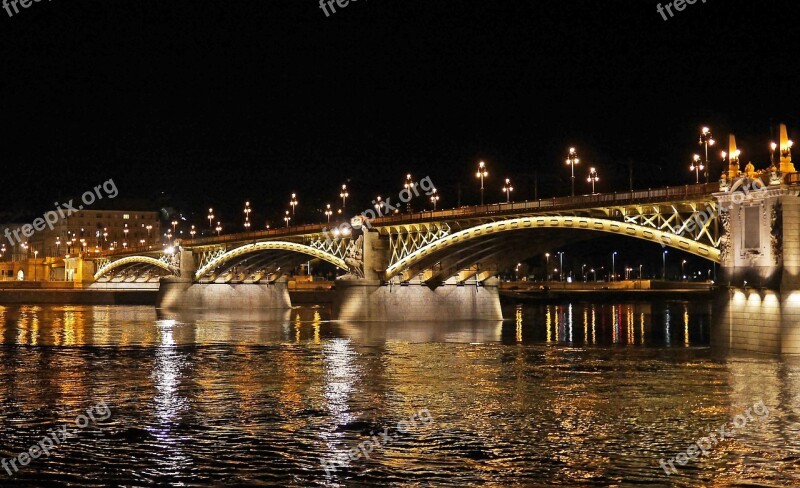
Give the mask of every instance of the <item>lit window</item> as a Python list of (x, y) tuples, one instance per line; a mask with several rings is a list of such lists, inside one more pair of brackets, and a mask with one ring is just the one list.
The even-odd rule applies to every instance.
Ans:
[(130, 215), (128, 214), (123, 214), (123, 219), (126, 220), (130, 219)]

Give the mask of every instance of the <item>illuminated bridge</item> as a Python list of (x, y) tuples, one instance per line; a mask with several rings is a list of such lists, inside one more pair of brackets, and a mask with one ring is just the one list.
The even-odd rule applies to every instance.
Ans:
[(593, 237), (599, 232), (644, 240), (685, 251), (715, 262), (720, 262), (720, 225), (714, 193), (720, 185), (700, 185), (469, 207), (456, 209), (385, 216), (363, 222), (336, 222), (234, 234), (183, 241), (171, 252), (131, 248), (104, 254), (97, 258), (95, 280), (100, 281), (133, 281), (171, 275), (201, 283), (250, 283), (273, 282), (306, 261), (319, 259), (339, 268), (350, 277), (389, 282), (423, 282), (434, 288), (446, 282), (482, 282), (519, 262), (560, 244)]

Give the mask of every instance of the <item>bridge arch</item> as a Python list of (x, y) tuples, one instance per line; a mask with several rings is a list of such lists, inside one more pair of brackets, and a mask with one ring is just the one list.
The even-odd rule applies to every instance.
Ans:
[(481, 224), (443, 237), (420, 248), (389, 266), (385, 273), (385, 279), (389, 279), (400, 274), (434, 254), (475, 239), (505, 232), (540, 229), (556, 229), (579, 230), (610, 233), (644, 240), (690, 253), (717, 263), (720, 263), (720, 251), (712, 246), (698, 242), (690, 238), (631, 223), (599, 218), (568, 216), (535, 216), (508, 219)]
[(244, 245), (224, 253), (211, 260), (195, 272), (195, 279), (199, 279), (221, 265), (248, 255), (266, 251), (285, 251), (291, 253), (299, 253), (326, 261), (344, 270), (350, 270), (344, 260), (334, 255), (313, 247), (298, 243), (282, 241), (266, 241)]
[(94, 276), (95, 281), (108, 274), (116, 269), (128, 266), (140, 264), (158, 268), (168, 272), (170, 274), (175, 274), (175, 268), (170, 266), (163, 261), (147, 256), (128, 256), (108, 263), (97, 270)]

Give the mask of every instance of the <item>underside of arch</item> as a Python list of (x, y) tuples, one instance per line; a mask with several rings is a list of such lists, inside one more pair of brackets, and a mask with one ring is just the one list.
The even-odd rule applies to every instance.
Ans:
[[(634, 224), (599, 218), (567, 216), (539, 216), (510, 219), (483, 224), (451, 234), (421, 248), (393, 264), (386, 271), (385, 276), (387, 280), (399, 275), (406, 278), (424, 271), (423, 280), (446, 279), (456, 274), (470, 274), (469, 266), (490, 259), (499, 265), (510, 264), (524, 254), (529, 256), (535, 254), (537, 245), (524, 230), (585, 230), (588, 237), (593, 232), (604, 232), (648, 241), (687, 252), (718, 263), (720, 259), (720, 251), (712, 246), (695, 241), (689, 238)], [(473, 275), (484, 278), (491, 274), (492, 270), (482, 270), (478, 267), (471, 270)], [(548, 236), (547, 247), (552, 248), (556, 241), (564, 237), (560, 233), (552, 237)]]
[(321, 259), (338, 267), (347, 270), (347, 266), (342, 259), (320, 250), (303, 244), (280, 241), (266, 241), (242, 246), (224, 253), (212, 260), (195, 272), (195, 279), (200, 279), (208, 275), (217, 276), (228, 273), (235, 273), (241, 276), (254, 275), (263, 276), (279, 272), (283, 269), (288, 269), (311, 258)]
[(176, 271), (164, 262), (154, 258), (146, 256), (129, 256), (109, 263), (99, 269), (95, 274), (93, 279), (98, 280), (104, 276), (109, 275), (113, 272), (118, 273), (125, 271), (131, 272), (139, 274), (147, 270), (156, 270), (161, 274), (174, 274)]

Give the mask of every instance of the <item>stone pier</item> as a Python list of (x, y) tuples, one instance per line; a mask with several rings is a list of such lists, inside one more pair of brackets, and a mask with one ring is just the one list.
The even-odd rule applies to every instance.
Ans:
[(422, 284), (388, 284), (370, 280), (339, 280), (336, 284), (333, 312), (337, 319), (351, 321), (406, 321), (410, 322), (429, 321), (498, 320), (502, 319), (498, 288), (496, 280), (488, 280), (479, 286), (472, 284), (445, 284), (432, 289)]
[[(719, 290), (715, 303), (716, 322), (713, 328), (712, 345), (724, 350), (772, 354), (800, 354), (800, 199), (798, 186), (786, 185), (785, 179), (794, 172), (785, 130), (782, 126), (780, 177), (775, 167), (757, 174), (750, 163), (743, 174), (738, 172), (738, 161), (730, 167), (726, 190), (715, 195), (720, 204), (720, 219), (723, 225)], [(730, 155), (736, 153), (735, 140), (731, 139)]]

